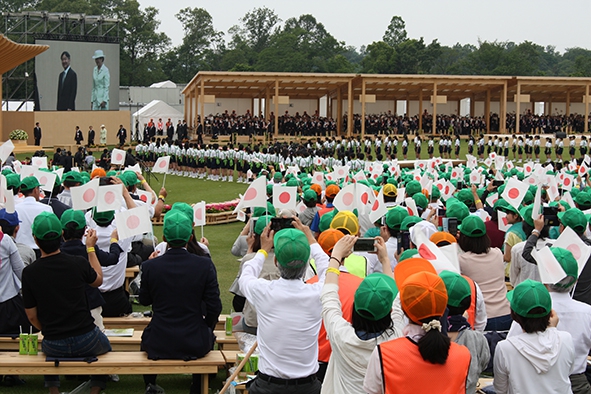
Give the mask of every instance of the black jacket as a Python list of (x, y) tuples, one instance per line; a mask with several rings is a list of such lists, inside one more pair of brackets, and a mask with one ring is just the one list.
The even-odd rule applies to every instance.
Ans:
[(64, 71), (59, 74), (58, 80), (57, 111), (75, 110), (75, 103), (77, 92), (77, 75), (71, 67), (67, 73), (64, 81), (62, 82)]

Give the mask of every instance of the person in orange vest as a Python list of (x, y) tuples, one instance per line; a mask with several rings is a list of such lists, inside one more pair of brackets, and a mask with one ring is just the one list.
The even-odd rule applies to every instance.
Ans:
[(401, 306), (410, 323), (404, 329), (405, 336), (378, 345), (370, 357), (363, 387), (367, 394), (388, 394), (399, 393), (428, 394), (441, 391), (443, 384), (446, 393), (466, 394), (466, 381), (470, 360), (470, 353), (467, 348), (452, 342), (449, 337), (441, 332), (441, 318), (446, 311), (448, 300), (447, 290), (443, 281), (436, 273), (430, 262), (420, 258), (412, 258), (399, 263), (395, 269), (395, 280), (399, 290)]
[(464, 314), (472, 303), (472, 288), (466, 279), (459, 274), (449, 271), (442, 271), (439, 275), (444, 282), (448, 295), (448, 314), (447, 319), (448, 329), (447, 334), (452, 341), (469, 349), (471, 356), (470, 366), (468, 376), (466, 383), (466, 394), (472, 394), (476, 392), (476, 388), (480, 374), (488, 365), (490, 358), (490, 351), (488, 342), (483, 333), (473, 330), (472, 326)]

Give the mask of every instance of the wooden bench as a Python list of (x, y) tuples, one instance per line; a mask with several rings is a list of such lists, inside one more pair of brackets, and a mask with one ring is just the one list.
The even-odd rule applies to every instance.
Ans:
[[(125, 352), (140, 351), (141, 341), (141, 337), (144, 331), (135, 330), (132, 337), (108, 337), (113, 351), (120, 352)], [(19, 347), (19, 339), (18, 336), (14, 338), (10, 337), (0, 337), (0, 350), (5, 351), (18, 351)], [(40, 332), (38, 335), (38, 347), (41, 351), (41, 345), (43, 340), (43, 336)]]
[(238, 341), (234, 335), (227, 336), (225, 331), (216, 330), (214, 333), (216, 336), (216, 342), (220, 350), (239, 350)]
[(113, 329), (120, 328), (118, 329), (131, 328), (138, 330), (143, 331), (150, 321), (151, 321), (151, 317), (135, 317), (131, 316), (115, 317), (107, 317), (103, 318), (103, 325), (108, 329)]
[(27, 355), (20, 355), (16, 352), (0, 352), (0, 375), (107, 375), (113, 374), (126, 375), (151, 374), (201, 374), (201, 392), (207, 393), (209, 388), (208, 375), (217, 373), (219, 367), (225, 366), (225, 360), (220, 351), (212, 351), (203, 358), (189, 361), (177, 360), (149, 360), (145, 352), (112, 352), (99, 356), (97, 361), (92, 363), (80, 362), (62, 362), (57, 366), (52, 362), (45, 362), (45, 355), (41, 354), (35, 356)]

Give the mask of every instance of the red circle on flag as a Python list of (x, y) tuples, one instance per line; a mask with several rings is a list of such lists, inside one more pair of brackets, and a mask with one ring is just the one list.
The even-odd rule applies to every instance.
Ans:
[(436, 185), (437, 187), (440, 191), (443, 190), (443, 184), (440, 183)]
[(375, 211), (379, 208), (379, 204), (380, 205), (378, 200), (376, 200), (373, 205), (372, 210), (373, 211)]
[(90, 202), (94, 200), (95, 196), (95, 192), (93, 189), (89, 189), (84, 192), (82, 197), (85, 202)]
[(112, 191), (108, 191), (104, 196), (104, 199), (107, 204), (112, 204), (115, 200), (115, 195)]
[(366, 191), (365, 193), (363, 193), (361, 197), (361, 201), (363, 204), (367, 204), (368, 200), (368, 195)]
[(420, 256), (425, 259), (429, 260), (433, 260), (437, 258), (436, 257), (429, 249), (425, 244), (423, 244), (419, 247), (418, 251)]
[(195, 212), (195, 218), (199, 221), (203, 220), (202, 219), (202, 209), (197, 209)]
[(162, 160), (159, 165), (160, 168), (165, 168), (166, 166), (166, 161), (164, 160)]
[(42, 176), (39, 181), (40, 181), (41, 186), (42, 185), (46, 185), (47, 183), (47, 178), (46, 176)]
[(137, 228), (140, 224), (140, 220), (138, 216), (134, 215), (133, 215), (129, 217), (126, 222), (127, 226), (129, 229), (133, 229)]
[(446, 195), (449, 194), (450, 190), (449, 186), (446, 186), (445, 189), (445, 193)]
[(516, 199), (519, 195), (520, 193), (518, 189), (517, 188), (513, 188), (508, 191), (508, 197), (510, 197), (512, 199)]
[(340, 175), (344, 175), (344, 170), (343, 169), (339, 169), (338, 174)]
[(565, 186), (569, 186), (571, 182), (570, 178), (565, 178), (564, 180), (564, 184)]
[(141, 201), (146, 202), (147, 202), (147, 196), (145, 195), (141, 195), (140, 198)]
[(577, 261), (581, 256), (581, 251), (578, 245), (574, 244), (572, 244), (567, 247), (567, 248), (573, 255), (573, 256)]
[(117, 153), (115, 158), (116, 158), (117, 161), (119, 161), (123, 160), (122, 154), (118, 153)]
[(344, 194), (342, 200), (344, 204), (348, 206), (352, 204), (354, 200), (354, 196), (352, 193), (348, 192)]
[(246, 193), (244, 197), (244, 201), (249, 201), (255, 199), (257, 196), (257, 190), (253, 188), (250, 188)]
[(290, 193), (286, 192), (282, 192), (279, 196), (279, 201), (283, 204), (285, 204), (289, 202), (291, 198), (291, 197)]

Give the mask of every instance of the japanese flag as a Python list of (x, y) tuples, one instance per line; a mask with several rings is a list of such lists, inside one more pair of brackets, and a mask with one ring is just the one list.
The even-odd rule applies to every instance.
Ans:
[(111, 164), (118, 165), (123, 165), (125, 161), (126, 155), (126, 151), (114, 148), (111, 154)]
[(491, 152), (489, 155), (490, 158), (494, 160), (497, 156), (495, 152)]
[(266, 207), (267, 200), (266, 191), (266, 177), (259, 177), (251, 183), (241, 200), (237, 207), (245, 208), (250, 207)]
[(570, 193), (568, 191), (563, 194), (563, 199), (568, 203), (571, 208), (576, 208), (576, 206), (572, 197)]
[(470, 174), (470, 183), (474, 185), (476, 185), (480, 184), (481, 180), (481, 174), (477, 171), (472, 171)]
[[(193, 205), (193, 211), (194, 215), (193, 220), (194, 226), (202, 226), (206, 225), (206, 204), (204, 200), (200, 202)], [(240, 210), (238, 211), (244, 213), (244, 211)]]
[(158, 158), (152, 170), (153, 173), (168, 173), (170, 160), (170, 156), (164, 156)]
[(569, 227), (565, 227), (564, 231), (560, 235), (553, 245), (555, 247), (560, 247), (569, 250), (577, 261), (578, 265), (578, 273), (580, 274), (585, 266), (588, 260), (591, 255), (591, 247), (585, 244), (576, 233), (576, 232)]
[(45, 191), (52, 192), (53, 188), (55, 184), (56, 176), (56, 174), (49, 172), (44, 171), (36, 170), (34, 174), (34, 175), (38, 180), (41, 186), (41, 189)]
[(317, 171), (313, 173), (312, 182), (310, 183), (314, 184), (317, 184), (323, 187), (324, 187), (324, 173), (322, 172)]
[(398, 188), (397, 193), (397, 195), (395, 203), (396, 205), (400, 205), (404, 202), (405, 194), (405, 188), (401, 187), (403, 188)]
[(471, 155), (467, 155), (467, 162), (466, 166), (471, 169), (475, 168), (477, 165), (477, 158)]
[(380, 189), (379, 193), (374, 202), (372, 206), (371, 211), (369, 214), (369, 218), (372, 223), (374, 223), (380, 219), (387, 214), (388, 210), (384, 202), (383, 194), (383, 190)]
[(532, 212), (532, 219), (534, 220), (538, 219), (541, 213), (542, 204), (541, 201), (541, 187), (540, 187), (538, 188), (537, 188), (534, 200)]
[(34, 176), (35, 172), (38, 168), (36, 166), (30, 165), (22, 165), (21, 168), (20, 172), (20, 176), (21, 180), (29, 176)]
[(563, 175), (562, 184), (562, 188), (569, 191), (571, 190), (574, 184), (574, 178), (572, 175), (568, 174), (561, 174)]
[(519, 210), (521, 203), (523, 200), (528, 189), (528, 185), (512, 177), (508, 182), (501, 196), (504, 199), (511, 205), (518, 210)]
[(60, 179), (63, 177), (64, 169), (62, 166), (61, 168), (59, 168), (53, 171), (52, 172), (57, 175)]
[(495, 167), (499, 173), (502, 169), (505, 163), (505, 157), (503, 156), (498, 155), (495, 160)]
[(409, 197), (407, 197), (404, 201), (407, 208), (412, 212), (412, 216), (419, 216), (419, 213), (415, 202), (413, 198)]
[(307, 208), (307, 206), (302, 202), (300, 202), (296, 207), (296, 212), (298, 215), (304, 212)]
[(411, 237), (418, 250), (419, 255), (423, 258), (431, 262), (436, 271), (439, 273), (444, 270), (448, 270), (454, 272), (459, 273), (459, 270), (434, 243), (429, 240), (422, 230), (418, 229), (413, 226), (411, 229)]
[(540, 277), (542, 283), (547, 284), (553, 284), (557, 283), (566, 277), (566, 274), (560, 264), (556, 259), (548, 246), (546, 246), (539, 250), (533, 249), (531, 253), (532, 257), (536, 260)]
[(240, 222), (245, 222), (246, 220), (246, 214), (243, 210), (239, 210), (237, 213), (237, 220), (242, 221)]
[(334, 199), (333, 204), (338, 210), (338, 211), (342, 211), (346, 210), (351, 211), (356, 208), (356, 191), (355, 186), (358, 184), (349, 184), (340, 190)]
[(456, 189), (454, 185), (450, 182), (448, 180), (441, 191), (442, 197), (446, 200), (452, 196)]
[(156, 205), (157, 201), (155, 194), (151, 192), (145, 191), (137, 188), (136, 193), (141, 201), (149, 205), (154, 206)]
[(12, 141), (10, 140), (5, 141), (0, 147), (0, 160), (3, 164), (13, 151), (14, 149), (14, 145)]
[(585, 163), (582, 163), (580, 167), (579, 166), (578, 174), (582, 177), (586, 175), (589, 170), (589, 169)]
[(367, 180), (367, 179), (363, 171), (361, 170), (360, 169), (353, 177), (353, 179), (358, 182), (358, 181)]
[(349, 166), (336, 166), (334, 172), (336, 176), (336, 179), (342, 179), (346, 177), (349, 173)]
[(20, 161), (16, 160), (13, 162), (13, 166), (15, 173), (20, 175), (22, 170), (22, 163)]
[(146, 233), (152, 233), (152, 223), (150, 219), (149, 211), (147, 206), (141, 206), (128, 210), (115, 213), (115, 221), (119, 238), (124, 239), (130, 238), (136, 235), (140, 235)]
[(375, 195), (372, 189), (362, 184), (357, 184), (355, 188), (356, 194), (356, 206), (359, 212), (364, 214), (370, 212), (372, 206), (375, 199)]
[(506, 213), (501, 211), (497, 211), (498, 219), (498, 229), (502, 232), (506, 232), (512, 225), (508, 223), (507, 217)]
[(513, 169), (515, 167), (512, 161), (507, 161), (506, 163), (506, 167), (509, 171)]
[(125, 170), (125, 171), (129, 170), (137, 173), (141, 173), (142, 171), (141, 167), (140, 167), (139, 163), (137, 163), (133, 166), (130, 166), (128, 165)]
[(586, 164), (591, 166), (591, 157), (587, 154), (585, 154), (584, 159), (584, 161)]
[(285, 167), (284, 163), (279, 163), (279, 167), (281, 172), (284, 172), (285, 171)]
[(484, 160), (484, 164), (488, 167), (491, 167), (493, 163), (493, 159), (489, 157), (488, 158)]
[[(73, 209), (78, 210), (86, 210), (96, 206), (98, 197), (99, 178), (95, 178), (84, 185), (79, 186), (70, 188), (72, 199), (72, 205)], [(121, 240), (123, 238), (120, 236)]]
[(548, 187), (547, 192), (549, 201), (555, 201), (559, 196), (558, 185), (555, 177), (551, 177), (549, 182), (548, 183)]
[(423, 160), (417, 160), (419, 161), (415, 161), (414, 165), (416, 170), (418, 168), (423, 170), (427, 168), (427, 161)]
[(444, 188), (447, 183), (447, 182), (445, 179), (441, 179), (437, 181), (434, 184), (441, 193), (443, 193)]
[(32, 165), (37, 167), (40, 168), (48, 169), (48, 159), (45, 155), (44, 157), (32, 157), (31, 162)]
[(499, 180), (503, 181), (504, 180), (504, 176), (502, 172), (500, 170), (496, 172), (495, 176), (495, 180)]
[(486, 202), (489, 207), (493, 207), (496, 202), (497, 200), (498, 202), (498, 193), (492, 193), (494, 194), (490, 194), (486, 199)]
[(525, 176), (529, 176), (532, 173), (534, 166), (533, 162), (527, 162), (524, 166), (523, 171)]
[(322, 164), (322, 158), (321, 158), (317, 156), (314, 159), (314, 165), (319, 166), (323, 165)]
[(297, 195), (297, 187), (293, 186), (288, 187), (279, 185), (273, 185), (273, 205), (277, 210), (286, 209), (295, 210), (297, 205), (296, 197)]
[(463, 171), (457, 167), (453, 169), (451, 173), (451, 179), (461, 179), (462, 177)]
[(333, 172), (325, 174), (325, 178), (330, 181), (336, 180), (336, 176), (335, 172)]
[(99, 186), (98, 191), (97, 205), (96, 206), (97, 212), (114, 211), (119, 211), (122, 205), (122, 185), (117, 184), (111, 185)]
[(569, 171), (576, 171), (577, 169), (577, 164), (576, 162), (572, 162), (568, 164), (568, 167)]

